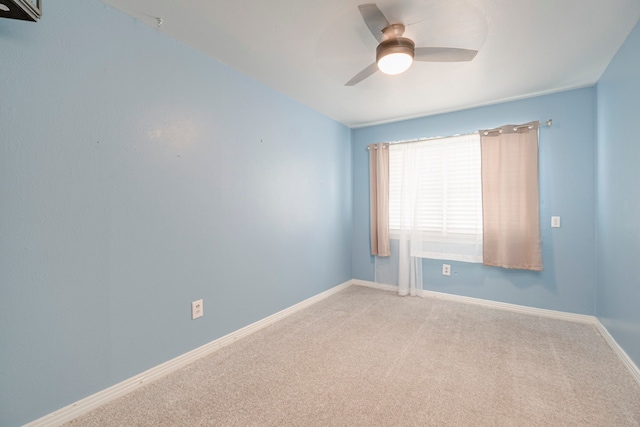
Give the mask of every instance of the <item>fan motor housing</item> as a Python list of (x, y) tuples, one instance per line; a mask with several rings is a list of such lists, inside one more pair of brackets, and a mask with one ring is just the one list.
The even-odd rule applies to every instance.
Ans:
[(378, 61), (383, 57), (390, 54), (395, 53), (403, 53), (411, 56), (411, 58), (414, 58), (415, 44), (413, 41), (407, 38), (399, 37), (385, 40), (379, 44), (376, 50), (376, 61)]

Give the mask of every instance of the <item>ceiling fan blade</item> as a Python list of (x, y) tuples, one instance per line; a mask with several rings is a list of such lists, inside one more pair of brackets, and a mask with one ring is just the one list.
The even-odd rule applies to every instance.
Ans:
[(437, 47), (416, 47), (414, 54), (414, 61), (439, 62), (464, 62), (473, 60), (478, 52), (477, 50), (455, 48)]
[(374, 61), (374, 63), (370, 65), (360, 72), (345, 84), (345, 86), (353, 86), (375, 73), (378, 69), (378, 65)]
[(387, 19), (384, 15), (375, 4), (363, 4), (358, 6), (361, 14), (366, 24), (370, 31), (376, 39), (380, 42), (383, 40), (383, 35), (382, 30), (390, 26), (390, 24)]

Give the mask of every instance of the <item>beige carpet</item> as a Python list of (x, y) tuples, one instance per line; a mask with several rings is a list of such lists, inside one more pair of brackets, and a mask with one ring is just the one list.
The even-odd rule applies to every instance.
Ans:
[(70, 422), (69, 426), (640, 426), (640, 388), (593, 326), (432, 299), (401, 297), (387, 292), (354, 286), (317, 304), (216, 352), (176, 372)]

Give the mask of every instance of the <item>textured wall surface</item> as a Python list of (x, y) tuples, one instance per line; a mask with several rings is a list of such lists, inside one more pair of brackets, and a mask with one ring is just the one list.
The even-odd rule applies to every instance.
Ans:
[[(457, 112), (355, 130), (353, 142), (354, 217), (353, 272), (355, 279), (374, 280), (374, 259), (369, 252), (369, 230), (368, 157), (366, 147), (369, 143), (461, 134), (510, 123), (517, 124), (537, 120), (553, 119), (553, 126), (540, 128), (540, 201), (544, 272), (517, 271), (460, 262), (449, 262), (453, 271), (449, 278), (441, 274), (443, 261), (423, 260), (424, 289), (540, 308), (595, 315), (594, 299), (595, 295), (595, 92), (594, 87)], [(561, 216), (562, 227), (552, 229), (549, 222), (552, 215)]]
[(597, 246), (598, 260), (597, 315), (612, 335), (634, 361), (640, 367), (640, 146), (637, 125), (640, 114), (640, 43), (640, 24), (637, 24), (597, 85), (598, 111), (598, 139)]
[[(47, 1), (41, 22), (0, 21), (0, 343), (0, 425), (9, 427), (28, 422), (339, 284), (351, 278), (351, 150), (349, 129), (96, 0)], [(205, 317), (191, 321), (190, 302), (203, 297)]]

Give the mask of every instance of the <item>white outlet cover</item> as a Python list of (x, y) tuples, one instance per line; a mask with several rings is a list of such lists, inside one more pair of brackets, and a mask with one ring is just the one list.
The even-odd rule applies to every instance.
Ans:
[(196, 319), (203, 316), (203, 301), (201, 298), (200, 300), (194, 301), (192, 303), (192, 319)]
[(551, 219), (551, 227), (554, 228), (559, 228), (561, 224), (560, 221), (560, 216), (552, 216)]
[(442, 274), (446, 276), (450, 276), (451, 272), (451, 270), (450, 265), (447, 264), (443, 264)]

